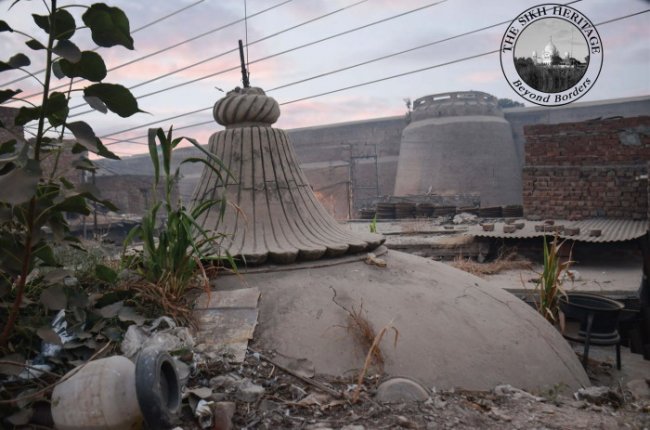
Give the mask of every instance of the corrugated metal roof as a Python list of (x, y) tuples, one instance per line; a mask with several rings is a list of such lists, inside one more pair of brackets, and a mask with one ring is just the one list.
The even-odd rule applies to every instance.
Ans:
[[(570, 236), (563, 233), (558, 234), (559, 237), (577, 241), (592, 242), (616, 242), (632, 240), (643, 236), (648, 232), (649, 224), (647, 220), (606, 219), (589, 219), (580, 221), (554, 220), (554, 226), (563, 226), (566, 228), (580, 228), (580, 232), (578, 235)], [(494, 231), (483, 231), (482, 226), (478, 225), (471, 226), (466, 234), (481, 237), (508, 238), (528, 238), (541, 237), (545, 235), (553, 236), (554, 232), (549, 232), (535, 231), (535, 225), (544, 225), (544, 221), (538, 221), (522, 220), (525, 224), (523, 228), (519, 229), (512, 233), (505, 233), (503, 229), (505, 222), (499, 222), (495, 223)], [(590, 231), (596, 229), (601, 231), (601, 236), (590, 236)]]

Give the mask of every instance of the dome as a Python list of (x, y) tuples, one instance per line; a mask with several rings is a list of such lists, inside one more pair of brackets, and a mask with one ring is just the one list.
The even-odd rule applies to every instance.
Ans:
[(215, 235), (212, 243), (215, 254), (228, 254), (241, 264), (258, 265), (270, 262), (282, 264), (340, 256), (344, 254), (370, 251), (384, 242), (383, 236), (369, 233), (355, 234), (340, 226), (327, 212), (313, 193), (295, 155), (285, 132), (272, 126), (280, 116), (279, 104), (259, 87), (238, 87), (216, 102), (213, 109), (213, 117), (226, 129), (212, 134), (209, 143), (209, 151), (218, 156), (229, 175), (217, 175), (205, 167), (201, 179), (193, 194), (192, 204), (196, 207), (208, 201), (220, 201), (225, 197), (229, 204), (221, 209), (215, 207), (202, 213), (196, 220), (202, 229)]
[(487, 390), (501, 383), (527, 389), (551, 388), (560, 382), (574, 390), (589, 385), (589, 380), (571, 347), (558, 331), (522, 300), (491, 283), (442, 263), (392, 250), (380, 249), (374, 253), (387, 263), (383, 268), (363, 263), (364, 256), (350, 256), (316, 262), (304, 262), (294, 266), (267, 266), (259, 269), (239, 271), (241, 276), (220, 276), (214, 284), (219, 291), (254, 287), (260, 292), (258, 321), (253, 342), (254, 350), (271, 350), (290, 360), (309, 360), (317, 374), (356, 375), (363, 364), (367, 350), (346, 327), (350, 316), (336, 303), (361, 313), (377, 332), (389, 322), (400, 332), (397, 344), (387, 332), (381, 345), (386, 375), (413, 378), (428, 387)]
[(544, 49), (544, 52), (549, 54), (550, 55), (556, 55), (558, 54), (558, 50), (556, 46), (552, 43), (552, 40), (550, 40), (547, 44)]
[[(390, 323), (399, 331), (399, 339), (393, 348), (386, 339), (382, 345), (386, 375), (415, 378), (429, 387), (483, 389), (506, 383), (525, 388), (550, 388), (559, 382), (575, 389), (590, 383), (574, 352), (558, 331), (523, 301), (495, 285), (444, 264), (380, 247), (385, 238), (378, 234), (355, 233), (335, 221), (318, 202), (299, 164), (285, 131), (271, 127), (280, 114), (278, 103), (255, 87), (235, 90), (215, 104), (214, 117), (227, 128), (217, 132), (210, 139), (209, 151), (220, 158), (231, 175), (222, 178), (206, 169), (194, 193), (196, 205), (226, 197), (230, 203), (221, 213), (216, 207), (196, 221), (202, 228), (215, 236), (216, 246), (239, 260), (238, 273), (218, 277), (203, 309), (209, 309), (211, 301), (225, 291), (246, 290), (238, 293), (255, 298), (257, 323), (253, 343), (257, 350), (272, 350), (283, 357), (309, 360), (318, 374), (344, 375), (351, 370), (363, 368), (367, 348), (345, 329), (352, 312), (356, 312), (377, 330)], [(437, 120), (456, 121), (456, 127), (472, 127), (476, 144), (484, 141), (494, 122), (499, 132), (504, 121), (493, 96), (477, 92), (463, 92), (419, 99), (414, 103), (414, 125)], [(207, 319), (196, 302), (200, 330), (206, 337), (221, 329), (211, 317)], [(458, 145), (474, 152), (487, 152), (482, 146)], [(498, 138), (512, 137), (509, 126)], [(501, 148), (486, 146), (495, 152), (504, 160)], [(444, 123), (442, 134), (449, 132)], [(204, 346), (213, 341), (205, 338)]]

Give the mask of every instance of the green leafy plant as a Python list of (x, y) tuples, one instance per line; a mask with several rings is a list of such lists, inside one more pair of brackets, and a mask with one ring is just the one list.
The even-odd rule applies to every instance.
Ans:
[[(222, 258), (215, 254), (214, 242), (220, 235), (205, 231), (195, 220), (213, 208), (218, 211), (218, 217), (223, 216), (226, 206), (226, 199), (202, 201), (190, 209), (185, 208), (180, 202), (174, 201), (173, 190), (180, 178), (180, 165), (187, 163), (196, 163), (203, 164), (221, 179), (228, 174), (226, 168), (218, 158), (201, 147), (196, 140), (186, 137), (172, 138), (172, 128), (166, 133), (160, 128), (150, 130), (148, 143), (150, 156), (154, 169), (153, 193), (155, 200), (142, 219), (142, 223), (131, 230), (125, 240), (125, 260), (127, 267), (136, 270), (144, 281), (132, 286), (138, 289), (145, 300), (155, 303), (166, 313), (184, 322), (189, 320), (189, 309), (182, 305), (187, 288), (198, 286), (202, 277), (204, 287), (208, 289), (207, 278), (202, 261), (218, 260)], [(171, 168), (172, 151), (183, 140), (187, 140), (202, 152), (206, 158), (185, 158), (173, 172)], [(128, 255), (127, 249), (137, 238), (142, 244), (142, 250)], [(158, 193), (159, 183), (162, 187), (162, 200), (158, 201)], [(234, 266), (233, 259), (226, 255), (230, 262)]]
[(371, 221), (370, 226), (369, 224), (370, 233), (377, 233), (377, 217), (375, 214), (373, 218)]
[[(102, 4), (57, 6), (57, 0), (43, 1), (47, 14), (32, 14), (34, 22), (45, 33), (43, 42), (36, 37), (12, 27), (5, 20), (0, 20), (0, 33), (26, 38), (26, 46), (36, 54), (44, 56), (45, 75), (42, 80), (26, 69), (32, 62), (24, 53), (17, 53), (7, 60), (0, 59), (0, 72), (20, 71), (37, 81), (42, 88), (39, 105), (20, 97), (21, 89), (0, 89), (0, 103), (15, 101), (22, 103), (12, 124), (0, 124), (11, 137), (6, 141), (0, 141), (0, 300), (4, 296), (12, 300), (11, 306), (0, 309), (0, 319), (4, 323), (0, 338), (0, 348), (7, 346), (17, 320), (27, 285), (33, 270), (43, 266), (57, 266), (53, 251), (53, 243), (76, 243), (70, 235), (65, 213), (90, 214), (89, 201), (95, 201), (112, 210), (118, 209), (99, 197), (99, 191), (88, 183), (75, 184), (62, 175), (59, 161), (64, 154), (72, 154), (79, 159), (74, 164), (75, 169), (92, 171), (96, 166), (85, 156), (89, 151), (102, 157), (119, 158), (107, 149), (88, 124), (82, 121), (68, 121), (69, 103), (73, 92), (82, 90), (84, 99), (91, 107), (104, 113), (110, 111), (122, 117), (128, 117), (140, 111), (136, 100), (128, 89), (120, 85), (103, 82), (107, 68), (100, 54), (92, 51), (81, 51), (71, 39), (86, 29), (90, 30), (92, 40), (101, 47), (123, 46), (128, 49), (134, 49), (127, 17), (120, 9)], [(33, 139), (27, 140), (14, 129), (36, 122)], [(75, 19), (68, 10), (71, 6), (85, 8), (82, 19), (85, 26), (78, 27)], [(69, 81), (68, 91), (59, 93), (53, 86), (56, 79)], [(83, 78), (91, 82), (82, 89), (72, 89), (73, 78)], [(63, 142), (66, 129), (74, 135), (74, 142)], [(54, 239), (49, 239), (47, 233), (48, 227)], [(22, 0), (15, 0), (10, 7)]]
[(565, 272), (568, 271), (572, 263), (570, 254), (568, 259), (563, 262), (560, 253), (561, 249), (566, 241), (559, 242), (558, 238), (556, 235), (549, 244), (544, 236), (543, 249), (543, 270), (540, 274), (540, 281), (537, 287), (537, 297), (535, 301), (539, 313), (550, 322), (554, 324), (558, 322), (559, 304), (559, 297), (567, 295), (562, 287), (562, 278)]

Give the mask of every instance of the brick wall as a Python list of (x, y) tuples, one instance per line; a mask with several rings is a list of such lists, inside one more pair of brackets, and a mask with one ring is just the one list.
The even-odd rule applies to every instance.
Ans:
[(553, 218), (581, 219), (594, 217), (646, 219), (648, 215), (648, 180), (640, 177), (647, 175), (650, 157), (650, 116), (641, 116), (572, 123), (525, 126), (524, 133), (526, 138), (525, 153), (525, 165), (523, 169), (523, 201), (526, 216), (537, 216)]

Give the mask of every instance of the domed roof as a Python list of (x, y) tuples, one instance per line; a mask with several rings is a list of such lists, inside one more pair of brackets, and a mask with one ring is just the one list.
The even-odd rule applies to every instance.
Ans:
[(557, 47), (553, 44), (552, 40), (549, 40), (549, 41), (545, 47), (544, 50), (544, 52), (549, 53), (553, 55), (557, 55), (558, 51)]

